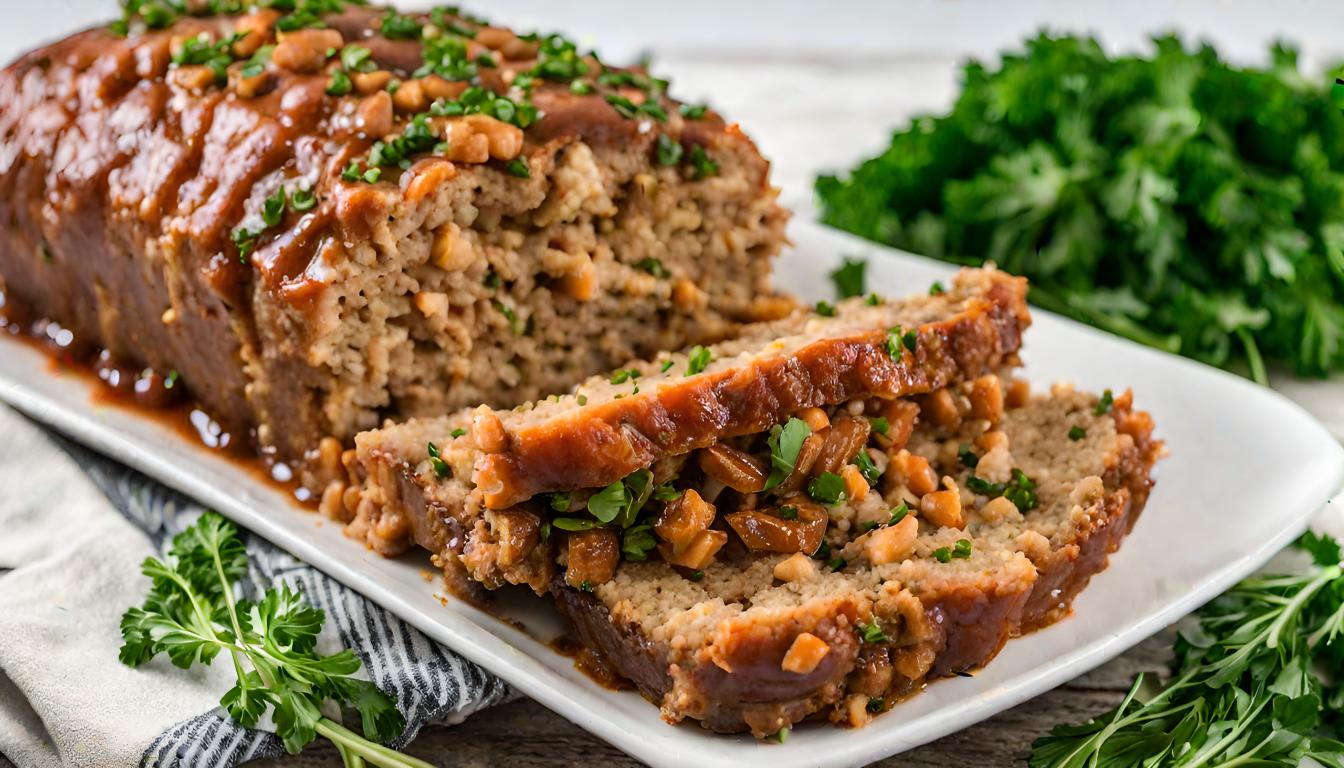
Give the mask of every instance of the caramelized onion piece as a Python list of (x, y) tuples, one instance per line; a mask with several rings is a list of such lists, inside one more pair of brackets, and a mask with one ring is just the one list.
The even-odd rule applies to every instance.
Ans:
[(693, 489), (687, 489), (677, 498), (667, 503), (662, 511), (654, 520), (653, 527), (656, 534), (669, 545), (674, 553), (680, 554), (693, 542), (699, 533), (707, 529), (714, 519), (716, 512), (715, 507), (706, 501)]
[(700, 468), (708, 475), (740, 493), (754, 493), (764, 490), (768, 475), (768, 469), (760, 459), (722, 443), (716, 443), (698, 452), (697, 457)]
[(776, 487), (775, 491), (781, 495), (787, 495), (799, 491), (810, 477), (811, 470), (820, 454), (826, 439), (826, 431), (814, 433), (803, 442), (795, 462), (793, 471)]
[(570, 586), (587, 589), (612, 579), (619, 561), (620, 551), (619, 538), (615, 530), (607, 527), (571, 533), (567, 538), (567, 568), (565, 579)]
[(853, 458), (866, 443), (869, 435), (870, 425), (866, 419), (849, 414), (843, 414), (833, 419), (817, 459), (811, 468), (810, 474), (814, 476), (826, 472), (838, 474), (848, 461)]
[(674, 552), (668, 542), (660, 542), (658, 546), (660, 554), (668, 564), (698, 570), (705, 568), (712, 562), (715, 555), (727, 543), (727, 535), (723, 530), (700, 530), (681, 552)]
[[(752, 552), (769, 552), (789, 554), (799, 552), (811, 554), (820, 546), (827, 526), (828, 516), (826, 510), (821, 506), (804, 497), (796, 496), (788, 499), (779, 507), (768, 510), (752, 510), (734, 513), (724, 517), (728, 523)], [(779, 514), (785, 507), (795, 509), (796, 519), (786, 519)]]
[(885, 436), (888, 451), (894, 452), (904, 448), (911, 435), (920, 411), (919, 406), (910, 400), (897, 399), (887, 401), (882, 408), (882, 415), (888, 420), (888, 429)]
[(499, 549), (497, 559), (498, 565), (505, 568), (521, 563), (538, 543), (541, 523), (540, 517), (534, 513), (520, 507), (514, 507), (489, 513), (493, 518), (493, 531), (498, 541)]

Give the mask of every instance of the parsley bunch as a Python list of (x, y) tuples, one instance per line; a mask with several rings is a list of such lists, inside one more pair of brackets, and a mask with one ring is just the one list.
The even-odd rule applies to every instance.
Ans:
[[(142, 606), (128, 609), (120, 622), (124, 642), (118, 658), (134, 668), (164, 652), (175, 666), (188, 670), (194, 663), (209, 664), (222, 652), (228, 653), (238, 680), (219, 703), (239, 724), (252, 729), (269, 708), (278, 735), (292, 755), (320, 735), (336, 745), (347, 768), (360, 768), (367, 764), (392, 768), (429, 768), (427, 764), (378, 744), (400, 736), (406, 724), (393, 699), (369, 681), (353, 677), (361, 663), (349, 649), (325, 657), (314, 651), (325, 613), (310, 606), (287, 586), (267, 591), (259, 602), (236, 598), (236, 582), (248, 571), (246, 550), (233, 525), (215, 513), (205, 513), (197, 523), (174, 538), (167, 562), (150, 556), (141, 567), (154, 583)], [(320, 715), (319, 706), (329, 700), (352, 707), (360, 713), (363, 737)]]
[(948, 115), (919, 117), (892, 137), (889, 148), (845, 177), (823, 176), (815, 185), (825, 222), (859, 235), (943, 260), (973, 265), (988, 260), (1033, 280), (1032, 302), (1128, 338), (1222, 367), (1242, 360), (1254, 379), (1265, 381), (1265, 357), (1290, 362), (1300, 374), (1319, 375), (1344, 367), (1344, 115), (1331, 98), (1328, 78), (1308, 79), (1298, 71), (1296, 52), (1276, 46), (1267, 69), (1233, 67), (1208, 46), (1187, 51), (1175, 37), (1157, 38), (1153, 56), (1108, 57), (1093, 39), (1041, 36), (1027, 42), (1025, 53), (1005, 55), (998, 70), (973, 62), (964, 67), (962, 92)]
[(1308, 757), (1325, 766), (1344, 766), (1344, 744), (1339, 741), (1340, 718), (1344, 710), (1344, 608), (1344, 571), (1340, 563), (1340, 546), (1334, 540), (1308, 533), (1298, 544), (1313, 555), (1314, 568), (1302, 575), (1252, 577), (1200, 610), (1197, 624), (1178, 638), (1173, 679), (1161, 690), (1151, 690), (1141, 675), (1119, 707), (1083, 725), (1060, 726), (1033, 744), (1030, 768), (1120, 768), (1124, 766), (1276, 766), (1295, 768)]

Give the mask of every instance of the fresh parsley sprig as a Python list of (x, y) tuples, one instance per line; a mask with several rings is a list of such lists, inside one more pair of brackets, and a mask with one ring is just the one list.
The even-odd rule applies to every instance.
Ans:
[(1254, 577), (1244, 581), (1199, 611), (1197, 624), (1178, 637), (1172, 681), (1155, 691), (1141, 675), (1117, 708), (1085, 724), (1060, 726), (1033, 744), (1030, 768), (1117, 768), (1142, 765), (1187, 768), (1223, 766), (1278, 766), (1294, 768), (1309, 758), (1325, 766), (1344, 766), (1344, 744), (1339, 741), (1339, 721), (1344, 712), (1344, 681), (1338, 676), (1344, 668), (1344, 575), (1337, 541), (1308, 533), (1298, 543), (1313, 556), (1314, 567), (1306, 574)]
[[(248, 570), (247, 554), (234, 526), (218, 514), (208, 511), (192, 526), (176, 536), (165, 561), (151, 556), (142, 563), (142, 572), (152, 579), (152, 587), (142, 606), (128, 609), (120, 620), (124, 643), (118, 656), (124, 664), (136, 668), (162, 653), (181, 669), (212, 662), (222, 653), (229, 656), (238, 680), (219, 703), (239, 724), (252, 729), (268, 710), (287, 751), (294, 755), (320, 735), (336, 745), (347, 768), (361, 768), (367, 764), (389, 768), (429, 768), (428, 764), (380, 745), (402, 734), (406, 723), (391, 697), (369, 681), (353, 677), (361, 663), (350, 649), (323, 657), (314, 648), (326, 615), (305, 603), (301, 595), (286, 586), (269, 590), (256, 602), (236, 597), (237, 582)], [(362, 724), (362, 736), (321, 715), (319, 705), (330, 700), (358, 710)]]
[(1333, 78), (1303, 75), (1295, 51), (1275, 45), (1265, 67), (1243, 67), (1226, 62), (1208, 45), (1188, 45), (1173, 36), (1157, 38), (1151, 54), (1110, 56), (1095, 39), (1039, 35), (995, 65), (971, 61), (962, 73), (963, 91), (947, 114), (917, 117), (894, 134), (887, 150), (841, 176), (822, 176), (816, 186), (824, 222), (862, 236), (956, 264), (989, 262), (1032, 279), (1031, 302), (1133, 340), (1220, 366), (1236, 364), (1262, 382), (1269, 362), (1282, 359), (1302, 374), (1321, 375), (1344, 368), (1344, 141), (1344, 113), (1331, 97)]

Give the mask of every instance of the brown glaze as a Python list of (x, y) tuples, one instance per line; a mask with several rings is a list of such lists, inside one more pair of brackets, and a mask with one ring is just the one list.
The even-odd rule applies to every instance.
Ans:
[[(383, 215), (382, 198), (397, 185), (398, 169), (386, 169), (379, 184), (343, 182), (339, 173), (384, 135), (373, 135), (356, 114), (361, 95), (328, 96), (328, 72), (294, 72), (273, 61), (264, 69), (268, 85), (247, 99), (235, 89), (244, 56), (230, 66), (230, 85), (189, 86), (171, 64), (175, 41), (204, 31), (219, 40), (239, 28), (239, 17), (180, 18), (171, 27), (118, 37), (104, 27), (92, 28), (24, 55), (0, 72), (0, 267), (4, 290), (89, 343), (132, 365), (180, 372), (195, 396), (231, 433), (277, 449), (284, 459), (299, 461), (321, 436), (332, 434), (318, 398), (332, 375), (308, 362), (299, 345), (312, 330), (300, 320), (326, 287), (326, 260), (341, 244), (367, 238), (371, 217)], [(538, 80), (531, 98), (543, 114), (525, 133), (524, 154), (543, 157), (576, 138), (595, 146), (623, 141), (647, 150), (661, 130), (693, 145), (731, 132), (713, 113), (698, 121), (682, 121), (673, 100), (664, 100), (670, 120), (640, 135), (640, 120), (623, 119), (601, 94), (575, 95), (567, 83)], [(354, 7), (325, 21), (348, 42), (369, 47), (376, 64), (405, 79), (422, 63), (419, 40), (387, 40), (376, 31), (382, 8)], [(245, 262), (231, 239), (235, 229), (258, 226), (261, 202), (279, 187), (301, 182), (310, 186), (319, 203), (310, 213), (287, 212), (279, 226), (266, 229)], [(503, 94), (511, 78), (537, 64), (534, 58), (499, 58), (499, 67), (481, 70), (480, 84)], [(260, 382), (249, 368), (266, 368), (268, 381)], [(399, 135), (407, 114), (399, 114), (391, 132)], [(486, 49), (471, 40), (471, 57)]]
[(476, 464), (473, 479), (489, 508), (505, 508), (543, 492), (602, 487), (648, 465), (661, 456), (686, 453), (725, 438), (762, 432), (805, 408), (872, 397), (893, 398), (935, 390), (960, 377), (971, 378), (992, 371), (1020, 348), (1021, 334), (1029, 322), (1025, 301), (1026, 285), (1021, 279), (1002, 276), (986, 295), (957, 317), (920, 327), (917, 351), (894, 360), (887, 350), (885, 330), (817, 341), (787, 355), (770, 356), (715, 374), (692, 377), (659, 386), (656, 392), (574, 410), (571, 415), (512, 432), (507, 451), (486, 455)]
[(53, 375), (76, 376), (87, 383), (91, 403), (101, 407), (113, 407), (131, 412), (169, 428), (187, 444), (225, 458), (263, 483), (283, 492), (296, 504), (306, 509), (316, 509), (317, 497), (299, 483), (293, 468), (282, 462), (268, 462), (254, 451), (245, 436), (235, 436), (197, 402), (175, 376), (166, 376), (152, 369), (128, 365), (117, 360), (106, 350), (91, 352), (65, 329), (46, 320), (27, 326), (14, 318), (20, 313), (0, 299), (0, 335), (1, 343), (25, 343), (46, 353)]

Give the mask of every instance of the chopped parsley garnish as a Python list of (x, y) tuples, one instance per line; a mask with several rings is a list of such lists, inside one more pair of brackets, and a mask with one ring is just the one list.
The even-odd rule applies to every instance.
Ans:
[(450, 433), (451, 438), (458, 438), (463, 436), (467, 434), (467, 430), (463, 428), (454, 428)]
[(633, 525), (641, 510), (652, 494), (652, 473), (646, 469), (640, 469), (625, 478), (607, 486), (590, 497), (587, 503), (588, 511), (598, 523), (603, 525), (615, 522), (622, 528), (629, 528)]
[(790, 731), (790, 727), (783, 727), (769, 738), (781, 744), (785, 743), (787, 741)]
[(836, 307), (831, 303), (824, 301), (818, 301), (815, 306), (814, 309), (817, 314), (826, 317), (834, 317), (836, 313)]
[(554, 34), (545, 37), (539, 46), (537, 63), (530, 72), (533, 76), (552, 81), (572, 81), (588, 72), (588, 64), (578, 52), (576, 43), (562, 35)]
[(327, 95), (340, 97), (349, 94), (353, 89), (353, 84), (349, 76), (344, 70), (336, 69), (331, 72), (326, 90)]
[(451, 470), (442, 458), (441, 452), (433, 442), (427, 443), (427, 449), (430, 465), (436, 477), (441, 478), (447, 477)]
[(570, 91), (575, 94), (582, 95), (588, 95), (592, 93), (594, 88), (591, 82), (581, 79), (574, 79), (570, 84)]
[(515, 311), (498, 299), (493, 299), (492, 304), (499, 313), (504, 316), (509, 325), (510, 329), (514, 335), (525, 335), (527, 330), (526, 324), (522, 322)]
[(826, 560), (830, 558), (831, 550), (829, 543), (824, 540), (821, 542), (811, 556), (816, 559), (821, 560)]
[(261, 233), (260, 231), (240, 228), (232, 232), (232, 240), (239, 254), (239, 258), (241, 262), (246, 263), (249, 256), (255, 249), (257, 240)]
[(945, 293), (945, 289), (942, 283), (936, 280), (930, 287), (929, 292), (931, 296), (941, 295)]
[(859, 527), (862, 532), (867, 532), (876, 529), (881, 524), (877, 521), (868, 520), (861, 523)]
[(548, 504), (551, 509), (558, 512), (568, 512), (572, 504), (572, 495), (568, 492), (554, 492), (549, 495)]
[(967, 486), (975, 493), (992, 497), (1001, 496), (1010, 500), (1020, 511), (1024, 513), (1039, 506), (1036, 494), (1036, 484), (1019, 469), (1013, 468), (1011, 479), (1006, 483), (993, 483), (983, 478), (973, 475), (967, 478)]
[(674, 500), (682, 496), (682, 491), (675, 488), (669, 483), (664, 483), (654, 488), (652, 492), (652, 498), (657, 501), (666, 502)]
[(591, 518), (556, 517), (551, 521), (554, 527), (565, 531), (576, 532), (595, 529), (605, 525), (601, 521)]
[(654, 549), (657, 543), (650, 524), (639, 524), (626, 529), (622, 532), (621, 543), (622, 555), (627, 560), (637, 562), (645, 562), (648, 558), (648, 553)]
[(842, 557), (837, 556), (829, 560), (826, 564), (833, 572), (841, 570), (846, 567), (847, 561)]
[(701, 105), (682, 104), (679, 108), (680, 115), (689, 120), (698, 120), (703, 119), (708, 109), (707, 105), (699, 104)]
[(693, 169), (692, 179), (698, 180), (717, 175), (719, 171), (719, 165), (708, 156), (703, 147), (696, 145), (691, 149), (689, 158)]
[(688, 363), (686, 375), (691, 376), (703, 372), (712, 361), (713, 357), (711, 350), (701, 345), (696, 345), (691, 350), (688, 356)]
[(659, 134), (656, 144), (656, 157), (660, 165), (667, 166), (674, 166), (680, 163), (684, 154), (684, 149), (679, 141), (666, 134)]
[(317, 199), (313, 191), (310, 188), (302, 187), (295, 190), (290, 196), (289, 203), (289, 207), (296, 212), (305, 212), (310, 210), (317, 205)]
[(581, 394), (576, 396), (576, 401), (580, 406), (587, 405), (588, 399), (586, 395)]
[(275, 47), (274, 45), (263, 45), (250, 57), (248, 61), (240, 71), (240, 76), (245, 79), (252, 78), (262, 74), (265, 70), (266, 65), (270, 60)]
[(471, 81), (478, 75), (478, 65), (468, 57), (468, 46), (463, 36), (445, 34), (422, 41), (422, 50), (423, 64), (413, 72), (413, 76), (419, 78), (431, 75), (437, 75), (451, 81)]
[(772, 468), (763, 490), (768, 491), (776, 487), (793, 472), (796, 461), (804, 441), (811, 435), (811, 430), (807, 423), (795, 417), (791, 417), (784, 425), (777, 425), (772, 428), (770, 436), (766, 441), (769, 447)]
[(871, 430), (876, 434), (884, 436), (888, 434), (890, 429), (889, 420), (885, 417), (871, 417), (869, 420)]
[(903, 354), (902, 347), (912, 353), (916, 351), (918, 343), (918, 336), (915, 330), (905, 330), (897, 326), (888, 329), (886, 343), (887, 352), (893, 360), (899, 360)]
[(660, 367), (660, 373), (665, 373), (672, 368), (674, 364), (673, 360), (669, 359), (664, 362)]
[(874, 462), (871, 456), (866, 448), (861, 448), (852, 461), (859, 469), (861, 475), (870, 486), (876, 484), (882, 474)]
[(192, 66), (204, 66), (210, 69), (217, 85), (224, 85), (228, 79), (227, 69), (233, 61), (231, 46), (247, 33), (230, 35), (212, 42), (209, 33), (203, 32), (182, 42), (181, 49), (170, 58), (173, 67)]
[(785, 520), (794, 520), (798, 519), (798, 508), (793, 505), (782, 505), (778, 510), (777, 516)]
[(619, 369), (613, 373), (609, 380), (610, 384), (617, 385), (622, 384), (628, 381), (634, 380), (639, 378), (641, 374), (638, 369)]
[(846, 499), (845, 484), (843, 478), (833, 472), (823, 472), (811, 480), (807, 487), (807, 492), (811, 498), (827, 506), (836, 506)]
[(891, 639), (885, 632), (875, 618), (871, 623), (857, 622), (854, 624), (856, 632), (864, 643), (875, 644), (881, 644), (890, 643)]
[(340, 52), (341, 67), (348, 72), (362, 73), (374, 71), (376, 64), (372, 58), (372, 51), (366, 47), (355, 45), (346, 45)]
[(979, 456), (972, 451), (969, 445), (963, 444), (959, 447), (958, 454), (958, 459), (963, 466), (970, 469), (974, 469), (978, 464)]
[(841, 298), (847, 298), (862, 295), (865, 291), (867, 260), (860, 258), (845, 257), (841, 266), (829, 273), (837, 294)]
[(171, 369), (164, 378), (163, 383), (163, 388), (166, 390), (172, 390), (180, 378), (180, 373), (175, 369)]
[(521, 158), (514, 158), (506, 163), (506, 171), (511, 175), (522, 178), (530, 178), (530, 168), (526, 161)]
[(429, 113), (434, 116), (447, 117), (475, 114), (483, 114), (520, 128), (526, 128), (536, 121), (538, 114), (537, 108), (528, 101), (517, 102), (481, 87), (473, 86), (468, 88), (455, 100), (437, 99), (430, 107)]
[(908, 505), (903, 501), (900, 505), (892, 510), (887, 525), (895, 525), (901, 522), (909, 513)]
[(650, 257), (646, 257), (635, 263), (635, 267), (659, 279), (665, 279), (670, 277), (670, 273), (665, 267), (660, 260)]
[(875, 293), (870, 293), (865, 300), (865, 304), (868, 306), (880, 306), (883, 302), (883, 298), (879, 295)]
[(884, 697), (874, 697), (869, 700), (866, 705), (866, 710), (870, 713), (876, 714), (884, 712), (886, 708), (886, 703)]
[(1105, 389), (1098, 401), (1094, 409), (1094, 414), (1099, 416), (1109, 413), (1113, 404), (1113, 395), (1111, 389)]
[(1067, 433), (1070, 440), (1074, 441), (1078, 441), (1084, 438), (1087, 434), (1086, 429), (1077, 425), (1073, 425)]
[(932, 554), (939, 562), (948, 563), (955, 559), (966, 559), (970, 557), (972, 550), (972, 545), (970, 541), (966, 539), (959, 539), (953, 547), (941, 547), (935, 550)]
[(705, 575), (703, 570), (696, 570), (688, 574), (688, 578), (692, 581), (697, 582), (701, 581)]
[(636, 104), (627, 97), (614, 93), (604, 94), (604, 98), (618, 114), (627, 119), (633, 119), (643, 115), (651, 117), (661, 122), (666, 122), (667, 118), (666, 112), (652, 96), (648, 98), (640, 104)]
[(580, 583), (579, 588), (581, 591), (589, 593), (593, 592), (594, 588), (593, 583), (589, 580), (585, 579)]

